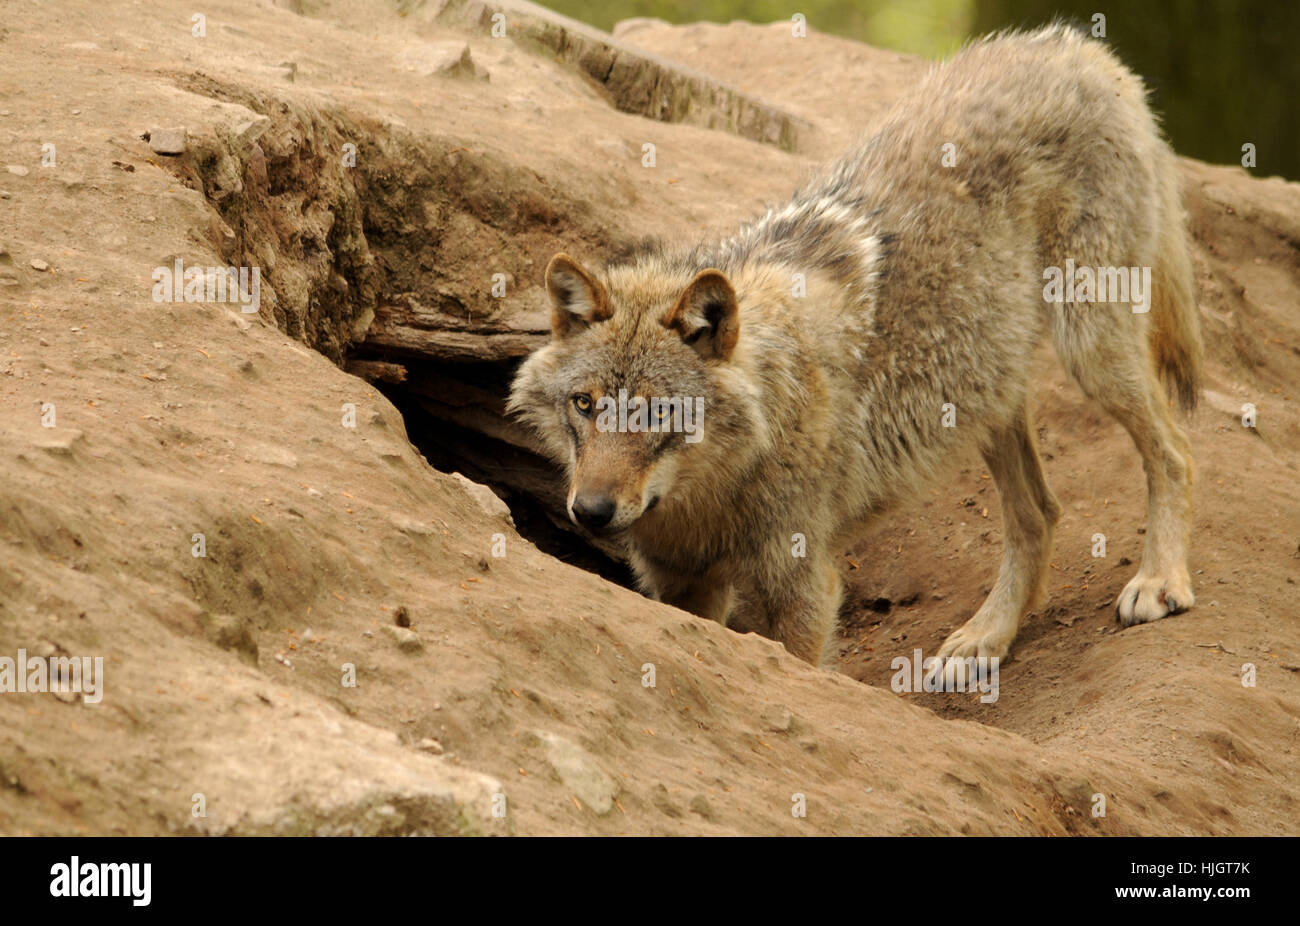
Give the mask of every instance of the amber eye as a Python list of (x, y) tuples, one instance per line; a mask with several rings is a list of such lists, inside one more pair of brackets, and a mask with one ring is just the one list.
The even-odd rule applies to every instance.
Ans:
[(672, 405), (666, 401), (651, 405), (651, 416), (656, 423), (662, 423), (670, 417), (672, 412)]
[(591, 413), (593, 405), (590, 396), (583, 394), (578, 394), (573, 396), (572, 401), (575, 408), (579, 413), (585, 417), (589, 417)]

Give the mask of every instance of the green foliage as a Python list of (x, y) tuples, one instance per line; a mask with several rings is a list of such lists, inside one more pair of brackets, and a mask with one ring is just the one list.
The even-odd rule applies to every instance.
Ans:
[(561, 13), (608, 31), (619, 20), (635, 17), (655, 17), (675, 23), (706, 21), (725, 23), (738, 19), (758, 23), (789, 21), (795, 13), (803, 13), (811, 29), (934, 58), (955, 50), (968, 32), (974, 0), (786, 0), (611, 0), (597, 4), (587, 0), (547, 0), (545, 5)]
[(1300, 4), (1292, 0), (1147, 0), (1118, 4), (1100, 4), (1093, 0), (608, 0), (547, 0), (548, 7), (608, 31), (620, 19), (645, 16), (676, 23), (743, 20), (759, 23), (790, 20), (795, 12), (804, 14), (811, 29), (937, 59), (954, 51), (968, 37), (1011, 26), (1033, 27), (1062, 17), (1090, 27), (1097, 12), (1106, 14), (1106, 39), (1152, 89), (1152, 101), (1178, 153), (1217, 163), (1241, 164), (1243, 143), (1256, 145), (1258, 164), (1251, 172), (1259, 177), (1277, 174), (1300, 179), (1300, 108), (1294, 98), (1300, 83)]

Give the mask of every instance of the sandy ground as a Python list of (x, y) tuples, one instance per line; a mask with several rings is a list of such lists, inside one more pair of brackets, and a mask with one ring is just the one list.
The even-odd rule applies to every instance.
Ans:
[[(888, 689), (892, 657), (931, 651), (976, 608), (997, 568), (1000, 525), (996, 493), (975, 459), (843, 557), (850, 588), (839, 666), (812, 670), (769, 641), (707, 624), (546, 556), (514, 532), (502, 505), (424, 463), (387, 399), (334, 364), (368, 292), (407, 287), (417, 270), (477, 277), (486, 262), (519, 280), (520, 300), (537, 300), (541, 265), (559, 245), (589, 254), (639, 233), (682, 235), (723, 228), (786, 194), (810, 165), (863, 131), (920, 66), (914, 60), (817, 35), (794, 42), (785, 27), (629, 25), (621, 39), (683, 62), (796, 113), (815, 127), (794, 153), (700, 126), (660, 123), (615, 110), (587, 77), (528, 48), (374, 3), (309, 4), (307, 17), (268, 4), (210, 3), (203, 39), (192, 36), (189, 6), (0, 2), (0, 558), (0, 654), (103, 656), (104, 698), (0, 693), (0, 833), (229, 833), (234, 832), (1272, 834), (1300, 832), (1300, 630), (1295, 602), (1300, 561), (1300, 185), (1185, 161), (1210, 366), (1202, 408), (1188, 424), (1199, 474), (1192, 560), (1199, 604), (1176, 618), (1119, 631), (1110, 608), (1140, 552), (1144, 488), (1138, 457), (1122, 432), (1041, 356), (1037, 421), (1048, 477), (1062, 502), (1051, 604), (1027, 619), (993, 705), (970, 695), (896, 695)], [(174, 261), (223, 266), (230, 252), (260, 255), (268, 276), (260, 315), (219, 304), (154, 302), (151, 274)], [(489, 80), (421, 73), (446, 41), (466, 43)], [(349, 188), (334, 166), (347, 137), (384, 166)], [(143, 132), (186, 125), (191, 149), (180, 159), (152, 153)], [(421, 236), (439, 249), (426, 266), (395, 259)], [(388, 205), (415, 189), (391, 215), (370, 205), (389, 181)], [(644, 141), (658, 145), (660, 169), (639, 166)], [(1108, 556), (1091, 557), (1093, 533), (1108, 536)], [(1242, 404), (1257, 406), (1258, 427), (1241, 426)], [(546, 205), (501, 214), (527, 195)]]

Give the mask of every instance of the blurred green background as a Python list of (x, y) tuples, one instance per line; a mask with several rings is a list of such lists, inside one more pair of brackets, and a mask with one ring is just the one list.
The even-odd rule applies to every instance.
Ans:
[(1106, 37), (1127, 64), (1145, 78), (1152, 91), (1152, 103), (1179, 153), (1215, 163), (1241, 164), (1243, 143), (1254, 143), (1257, 163), (1250, 173), (1300, 179), (1300, 0), (1128, 0), (1108, 6), (1071, 0), (607, 0), (544, 0), (545, 6), (608, 31), (620, 19), (646, 15), (677, 23), (742, 19), (754, 22), (789, 21), (794, 12), (803, 13), (812, 29), (932, 58), (947, 56), (969, 37), (1008, 26), (1036, 26), (1060, 16), (1091, 27), (1095, 13), (1105, 14)]

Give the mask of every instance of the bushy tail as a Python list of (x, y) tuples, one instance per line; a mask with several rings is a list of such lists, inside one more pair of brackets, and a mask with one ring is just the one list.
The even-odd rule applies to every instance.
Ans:
[(1161, 237), (1156, 261), (1152, 271), (1152, 315), (1149, 333), (1151, 347), (1158, 371), (1183, 409), (1188, 412), (1195, 408), (1200, 390), (1204, 350), (1186, 220), (1181, 204), (1180, 186), (1181, 181), (1176, 162), (1171, 156), (1162, 191)]

